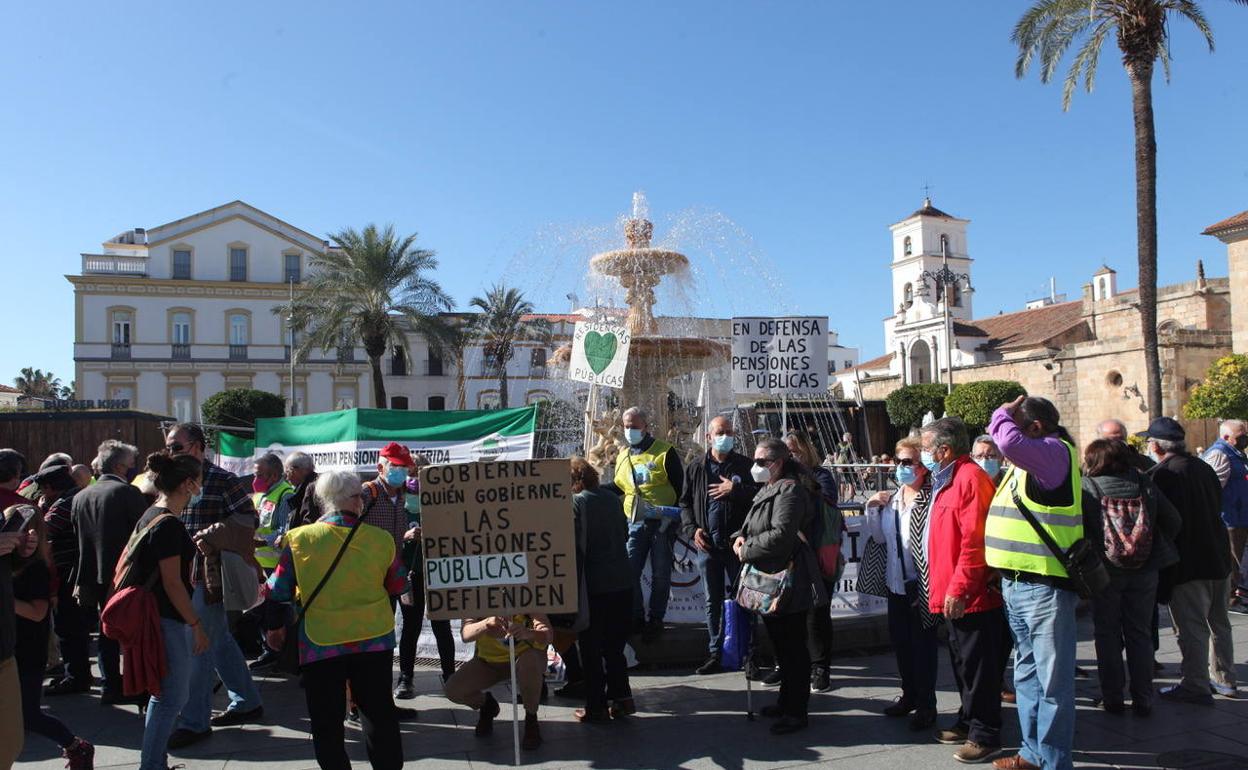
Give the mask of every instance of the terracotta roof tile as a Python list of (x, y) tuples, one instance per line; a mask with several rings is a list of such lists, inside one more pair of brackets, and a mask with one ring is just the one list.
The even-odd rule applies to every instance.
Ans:
[(1245, 211), (1225, 219), (1207, 227), (1202, 234), (1209, 235), (1215, 235), (1232, 230), (1248, 228), (1248, 211)]
[(965, 325), (978, 329), (988, 340), (985, 346), (1001, 350), (1038, 346), (1082, 323), (1082, 301), (1073, 301), (979, 319)]
[(852, 372), (856, 370), (866, 371), (885, 367), (890, 364), (895, 354), (888, 353), (861, 363), (848, 369), (842, 370), (836, 374), (843, 374)]

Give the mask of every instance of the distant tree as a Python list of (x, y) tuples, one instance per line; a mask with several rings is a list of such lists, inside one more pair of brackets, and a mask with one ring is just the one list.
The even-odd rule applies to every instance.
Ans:
[(468, 304), (482, 312), (469, 320), (468, 331), (472, 339), (482, 346), (486, 360), (494, 366), (499, 383), (499, 408), (509, 408), (507, 363), (514, 357), (517, 341), (537, 341), (548, 345), (551, 334), (550, 327), (547, 321), (529, 318), (534, 312), (534, 306), (525, 299), (520, 290), (497, 284), (489, 290), (484, 297), (473, 297)]
[[(260, 418), (283, 417), (286, 413), (286, 399), (279, 395), (265, 391), (247, 388), (236, 388), (220, 391), (205, 399), (201, 407), (203, 422), (207, 425), (227, 426), (223, 431), (244, 438), (253, 438), (256, 420)], [(229, 426), (251, 429), (246, 432), (229, 431)], [(206, 430), (215, 437), (215, 428)]]
[(1248, 355), (1234, 354), (1219, 359), (1211, 365), (1203, 382), (1192, 389), (1191, 396), (1184, 408), (1184, 415), (1191, 419), (1248, 419)]
[[(1075, 90), (1081, 85), (1090, 93), (1093, 88), (1102, 45), (1113, 34), (1131, 85), (1135, 140), (1135, 167), (1140, 319), (1147, 375), (1147, 404), (1151, 420), (1161, 416), (1162, 402), (1156, 314), (1157, 252), (1156, 190), (1157, 153), (1152, 94), (1152, 82), (1156, 63), (1160, 61), (1168, 82), (1170, 70), (1170, 18), (1186, 19), (1196, 27), (1212, 52), (1214, 45), (1213, 34), (1199, 3), (1192, 0), (1038, 0), (1026, 11), (1015, 27), (1012, 38), (1019, 48), (1015, 69), (1016, 77), (1023, 78), (1033, 60), (1038, 58), (1042, 83), (1050, 81), (1068, 50), (1080, 36), (1087, 35), (1074, 58), (1063, 82), (1063, 109), (1068, 109)], [(1237, 4), (1248, 5), (1248, 0), (1231, 0)]]
[(60, 380), (51, 371), (45, 372), (39, 369), (27, 367), (20, 370), (20, 375), (14, 379), (14, 385), (25, 397), (54, 399), (62, 397), (63, 388)]
[(60, 396), (62, 399), (71, 400), (76, 397), (76, 380), (72, 381), (68, 385), (61, 388)]
[(992, 412), (1002, 404), (1012, 401), (1019, 396), (1028, 394), (1019, 382), (994, 380), (960, 383), (945, 399), (944, 406), (947, 415), (960, 417), (972, 434), (971, 438), (983, 433), (991, 418)]
[[(925, 415), (930, 411), (938, 418), (943, 415), (947, 389), (946, 385), (938, 383), (923, 383), (904, 386), (895, 390), (886, 397), (885, 406), (891, 422), (900, 429), (907, 430), (920, 426)], [(962, 386), (955, 386), (954, 393)]]

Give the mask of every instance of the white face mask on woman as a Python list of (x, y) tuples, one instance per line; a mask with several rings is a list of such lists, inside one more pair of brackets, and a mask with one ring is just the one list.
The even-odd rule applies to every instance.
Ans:
[(770, 464), (759, 466), (757, 459), (751, 469), (751, 476), (756, 483), (765, 484), (771, 480)]

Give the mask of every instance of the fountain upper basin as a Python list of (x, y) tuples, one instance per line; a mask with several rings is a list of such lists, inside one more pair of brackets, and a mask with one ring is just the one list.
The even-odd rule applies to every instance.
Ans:
[(608, 251), (593, 256), (590, 261), (591, 269), (600, 274), (615, 276), (621, 276), (639, 274), (664, 275), (680, 271), (688, 267), (689, 261), (683, 254), (670, 250), (648, 247)]

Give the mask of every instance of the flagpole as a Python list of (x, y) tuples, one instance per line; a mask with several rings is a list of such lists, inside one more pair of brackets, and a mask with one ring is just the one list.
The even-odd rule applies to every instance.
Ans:
[(513, 733), (514, 766), (520, 766), (520, 747), (519, 724), (517, 693), (517, 683), (515, 641), (514, 635), (508, 634), (511, 686)]

